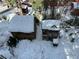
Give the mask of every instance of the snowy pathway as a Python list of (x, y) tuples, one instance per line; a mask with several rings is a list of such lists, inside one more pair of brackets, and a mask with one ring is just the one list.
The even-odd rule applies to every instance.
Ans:
[(22, 40), (24, 41), (20, 41), (19, 45), (18, 43), (16, 50), (15, 48), (15, 55), (18, 57), (15, 59), (23, 59), (21, 58), (26, 59), (66, 59), (65, 53), (62, 45), (61, 44), (57, 47), (53, 47), (52, 43), (48, 41), (38, 41), (34, 40), (36, 41), (31, 42), (27, 40)]
[(41, 24), (37, 25), (37, 32), (36, 35), (37, 33), (36, 38), (38, 40), (42, 40), (42, 35)]
[(72, 45), (66, 42), (67, 43), (63, 43), (62, 41), (62, 43), (64, 47), (64, 49), (67, 59), (76, 59), (76, 54), (74, 52)]

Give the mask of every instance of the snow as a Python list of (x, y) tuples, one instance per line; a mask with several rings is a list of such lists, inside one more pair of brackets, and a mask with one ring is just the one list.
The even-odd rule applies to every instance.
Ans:
[(50, 7), (48, 5), (48, 9), (46, 11), (46, 15), (51, 15), (52, 14), (51, 10), (52, 11)]
[(0, 46), (5, 44), (9, 39), (10, 36), (12, 36), (10, 32), (6, 31), (2, 31), (4, 32), (0, 32)]
[(58, 6), (60, 7), (56, 7), (55, 10), (55, 15), (60, 14), (62, 21), (71, 20), (69, 19), (74, 19), (74, 18), (71, 14), (71, 9), (70, 11), (71, 7), (72, 6)]
[(21, 58), (26, 59), (65, 59), (66, 57), (64, 53), (64, 51), (61, 45), (58, 46), (60, 47), (54, 48), (53, 45), (52, 46), (51, 42), (47, 41), (34, 41), (32, 42), (25, 40), (21, 41), (20, 40), (19, 45), (18, 43), (16, 50), (15, 48), (15, 53), (17, 57), (17, 59), (23, 59)]
[(8, 48), (3, 48), (1, 49), (0, 47), (0, 55), (1, 55), (8, 59), (11, 59), (12, 56), (9, 51)]
[[(16, 59), (79, 59), (75, 57), (78, 57), (79, 54), (75, 51), (75, 49), (78, 50), (78, 44), (77, 43), (73, 43), (73, 44), (66, 40), (66, 37), (63, 37), (60, 39), (58, 45), (59, 43), (58, 47), (53, 47), (53, 46), (52, 42), (48, 41), (44, 41), (40, 39), (41, 40), (37, 40), (39, 39), (37, 36), (37, 39), (33, 41), (32, 42), (28, 40), (24, 40), (20, 41), (16, 48), (15, 47), (14, 54), (17, 56)], [(62, 31), (61, 31), (63, 36), (65, 36), (65, 33), (63, 29)], [(39, 35), (39, 34), (40, 33), (36, 34)], [(74, 50), (73, 48), (74, 46)], [(76, 56), (75, 54), (76, 52)]]
[(16, 14), (14, 13), (10, 13), (12, 14), (7, 15), (7, 20), (10, 22), (15, 15), (16, 17)]
[(58, 39), (53, 39), (53, 44), (58, 44), (59, 43), (59, 39), (57, 38)]
[[(32, 21), (34, 21), (33, 17), (28, 15), (26, 16), (20, 16), (16, 15), (16, 16), (13, 14), (12, 14), (8, 17), (12, 16), (12, 17), (8, 19), (10, 19), (8, 23), (8, 21), (4, 21), (0, 22), (0, 44), (4, 44), (6, 46), (0, 46), (0, 55), (2, 55), (8, 59), (79, 59), (79, 52), (78, 54), (79, 50), (79, 33), (76, 32), (79, 31), (77, 28), (77, 30), (75, 29), (69, 29), (68, 32), (65, 32), (65, 29), (60, 30), (60, 34), (61, 38), (59, 39), (57, 39), (59, 40), (54, 42), (57, 43), (58, 43), (58, 47), (54, 47), (53, 44), (53, 42), (42, 40), (42, 34), (41, 25), (42, 23), (42, 27), (45, 29), (49, 29), (47, 26), (51, 27), (52, 25), (56, 25), (58, 28), (61, 22), (58, 20), (45, 20), (39, 25), (41, 26), (37, 26), (37, 35), (36, 40), (30, 41), (26, 39), (27, 40), (23, 40), (19, 41), (18, 45), (14, 48), (13, 49), (14, 56), (12, 55), (10, 50), (9, 49), (9, 48), (6, 43), (10, 35), (11, 36), (12, 36), (10, 32), (10, 31), (17, 32), (17, 31), (24, 32), (30, 32), (34, 31), (33, 27), (34, 28), (32, 23), (35, 23)], [(72, 43), (70, 42), (71, 38), (70, 40), (69, 35), (71, 33), (77, 33), (77, 36), (75, 40), (76, 41)]]
[(4, 10), (8, 9), (7, 6), (4, 6), (0, 5), (0, 12), (4, 11)]
[(8, 24), (8, 22), (7, 21), (4, 21), (0, 22), (0, 31), (3, 30), (7, 30)]
[(17, 16), (14, 16), (8, 25), (9, 28), (7, 29), (11, 32), (26, 32), (24, 33), (34, 32), (34, 17), (32, 16), (27, 15), (25, 16), (15, 15)]
[[(60, 30), (59, 26), (60, 26), (61, 21), (57, 20), (43, 20), (42, 23), (42, 29), (46, 29), (53, 30)], [(52, 27), (54, 25), (58, 28), (52, 28)]]
[(13, 8), (13, 9), (2, 14), (0, 15), (3, 15), (8, 16), (8, 15), (16, 12), (20, 12), (19, 11), (17, 8)]
[(11, 59), (12, 56), (9, 50), (9, 47), (7, 45), (7, 41), (8, 41), (10, 36), (12, 36), (10, 32), (3, 30), (4, 31), (0, 31), (0, 56), (2, 56), (8, 59)]
[(28, 7), (28, 14), (26, 15), (33, 15), (35, 12), (32, 7)]
[[(34, 32), (34, 17), (30, 15), (25, 15), (25, 16), (16, 15), (15, 13), (11, 13), (12, 11), (9, 11), (9, 12), (5, 13), (3, 15), (6, 15), (7, 18), (7, 20), (1, 20), (1, 22), (0, 22), (0, 30), (7, 30), (7, 31), (12, 31), (12, 32), (25, 32), (25, 33)], [(16, 9), (16, 8), (15, 8)], [(9, 13), (10, 13), (10, 14)], [(7, 15), (6, 14), (7, 14)], [(26, 25), (26, 26), (25, 25)]]
[[(68, 33), (64, 33), (66, 32), (62, 29), (61, 31), (62, 35), (62, 37), (58, 42), (59, 46), (58, 44), (58, 47), (54, 47), (52, 43), (53, 42), (43, 40), (42, 41), (40, 37), (39, 39), (40, 35), (39, 34), (41, 29), (39, 29), (39, 26), (37, 26), (38, 30), (37, 36), (36, 40), (32, 41), (32, 42), (28, 40), (21, 40), (16, 47), (16, 48), (13, 49), (14, 52), (13, 52), (15, 56), (12, 56), (12, 55), (8, 49), (9, 48), (5, 48), (5, 49), (0, 47), (0, 55), (2, 55), (6, 57), (8, 59), (12, 59), (10, 58), (17, 59), (78, 59), (79, 57), (79, 52), (78, 54), (79, 48), (79, 42), (78, 44), (79, 40), (77, 40), (73, 43), (71, 43), (69, 39), (68, 41), (66, 36), (64, 36)], [(70, 31), (68, 32), (72, 32), (74, 31)], [(9, 33), (7, 32), (6, 32), (7, 34)]]
[(79, 3), (77, 2), (72, 2), (74, 6), (74, 9), (79, 9)]
[(22, 8), (26, 9), (27, 7), (27, 5), (22, 5)]

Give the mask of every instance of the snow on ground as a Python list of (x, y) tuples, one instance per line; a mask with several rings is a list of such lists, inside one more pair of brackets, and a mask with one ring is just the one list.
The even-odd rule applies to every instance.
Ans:
[[(68, 40), (66, 38), (68, 37), (65, 37), (65, 36), (60, 39), (59, 42), (59, 46), (57, 47), (53, 47), (53, 46), (52, 42), (48, 41), (45, 41), (41, 40), (41, 36), (39, 37), (38, 38), (39, 33), (37, 33), (37, 39), (33, 41), (32, 42), (28, 40), (24, 40), (20, 41), (18, 45), (17, 46), (14, 51), (15, 51), (14, 54), (16, 55), (16, 59), (23, 59), (21, 58), (28, 59), (78, 59), (78, 54), (79, 56), (78, 50), (79, 52), (78, 48), (79, 50), (79, 45), (77, 44), (79, 44), (76, 40), (74, 43), (72, 43)], [(65, 35), (65, 31), (64, 33), (61, 34), (64, 35)], [(38, 32), (40, 31), (39, 29)]]
[[(38, 29), (37, 32), (37, 36), (36, 40), (32, 41), (32, 42), (28, 40), (24, 40), (20, 41), (16, 47), (16, 48), (13, 49), (14, 53), (13, 51), (14, 55), (13, 57), (12, 55), (8, 49), (9, 48), (0, 48), (0, 55), (2, 55), (6, 57), (8, 59), (78, 59), (79, 57), (79, 52), (78, 54), (79, 48), (79, 42), (78, 44), (79, 40), (77, 40), (73, 43), (72, 43), (68, 40), (66, 36), (64, 36), (63, 35), (67, 35), (66, 34), (62, 29), (61, 33), (62, 33), (61, 37), (62, 35), (63, 37), (59, 40), (59, 44), (58, 47), (53, 47), (53, 46), (52, 42), (48, 41), (46, 41), (42, 40), (41, 35), (42, 35), (41, 31), (41, 26), (39, 27), (38, 25), (37, 28)], [(2, 32), (3, 33), (1, 30), (0, 34)]]
[[(78, 44), (79, 40), (77, 43), (77, 41), (74, 43), (70, 43), (70, 41), (66, 38), (68, 37), (64, 36), (61, 40), (60, 38), (59, 46), (57, 47), (53, 47), (52, 42), (48, 41), (44, 41), (40, 39), (43, 39), (41, 38), (41, 34), (40, 30), (41, 32), (41, 25), (40, 27), (38, 26), (37, 25), (38, 30), (37, 31), (37, 39), (33, 41), (32, 42), (28, 40), (24, 40), (20, 41), (16, 48), (14, 48), (14, 53), (15, 57), (14, 55), (15, 58), (12, 59), (78, 59), (79, 57), (78, 58), (79, 54), (78, 52), (79, 50), (79, 42)], [(0, 48), (0, 51), (2, 55), (3, 55), (8, 59), (10, 59), (11, 55), (9, 49), (8, 51), (6, 47), (5, 49)], [(66, 35), (64, 31), (62, 29), (62, 35), (64, 35)], [(0, 34), (2, 32), (1, 30)], [(40, 35), (38, 34), (40, 33)], [(0, 38), (1, 40), (1, 36)], [(8, 52), (8, 56), (7, 54)]]
[(9, 59), (11, 59), (12, 55), (10, 53), (9, 49), (4, 47), (5, 48), (0, 48), (0, 55), (1, 55), (6, 58)]
[[(2, 46), (4, 47), (0, 47), (0, 55), (2, 55), (8, 59), (79, 59), (79, 52), (78, 54), (79, 50), (79, 40), (77, 40), (73, 43), (71, 43), (68, 37), (67, 33), (65, 33), (62, 29), (61, 33), (61, 37), (63, 37), (59, 40), (59, 44), (58, 47), (54, 47), (52, 43), (53, 42), (47, 41), (42, 40), (42, 36), (41, 25), (39, 26), (37, 26), (37, 30), (38, 28), (37, 33), (36, 40), (32, 41), (32, 42), (28, 40), (24, 40), (20, 41), (16, 47), (17, 48), (13, 48), (13, 52), (12, 53), (14, 53), (14, 56), (12, 56), (11, 51), (9, 49), (7, 45), (4, 46), (6, 47)], [(0, 22), (1, 27), (0, 25), (0, 41), (2, 40), (3, 41), (1, 38), (3, 36), (5, 37), (3, 39), (7, 37), (5, 36), (9, 37), (6, 35), (10, 35), (7, 31), (6, 33), (7, 29), (6, 30), (8, 22), (6, 21), (1, 23)], [(4, 32), (5, 35), (3, 35)]]
[(32, 42), (25, 40), (21, 41), (20, 40), (19, 45), (18, 43), (16, 50), (15, 48), (15, 53), (17, 57), (16, 59), (23, 59), (21, 58), (26, 59), (66, 59), (65, 53), (63, 48), (61, 47), (64, 47), (60, 44), (57, 48), (55, 47), (53, 47), (52, 43), (48, 41), (34, 41)]
[(4, 6), (0, 5), (0, 12), (4, 11), (4, 10), (8, 9), (7, 6)]
[(10, 32), (6, 31), (5, 31), (1, 33), (0, 31), (0, 46), (4, 44), (8, 41), (9, 37), (12, 36)]
[(74, 37), (76, 38), (75, 41), (76, 42), (71, 43), (70, 40), (72, 39), (70, 39), (68, 34), (71, 33), (73, 33), (75, 30), (72, 31), (72, 29), (67, 32), (69, 33), (64, 33), (66, 32), (62, 33), (63, 37), (60, 39), (62, 40), (61, 43), (62, 44), (66, 55), (66, 59), (78, 59), (79, 57), (78, 58), (79, 54), (78, 52), (79, 46), (79, 42), (78, 44), (79, 40), (78, 37)]

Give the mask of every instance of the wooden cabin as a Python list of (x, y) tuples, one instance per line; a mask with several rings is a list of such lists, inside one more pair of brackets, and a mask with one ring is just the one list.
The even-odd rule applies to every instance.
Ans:
[(50, 40), (51, 38), (51, 40), (55, 38), (58, 38), (60, 34), (59, 35), (60, 29), (59, 27), (61, 22), (58, 20), (43, 20), (42, 23), (42, 34), (43, 38)]
[(15, 38), (20, 39), (28, 39), (32, 40), (32, 39), (36, 38), (36, 25), (34, 19), (34, 17), (29, 15), (22, 16), (18, 15), (15, 15), (10, 22), (8, 26), (8, 29), (12, 34)]

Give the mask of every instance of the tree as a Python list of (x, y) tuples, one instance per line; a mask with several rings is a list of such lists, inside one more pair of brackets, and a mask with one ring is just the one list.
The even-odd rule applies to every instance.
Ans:
[(12, 7), (16, 4), (16, 0), (6, 0), (7, 5), (8, 7)]

